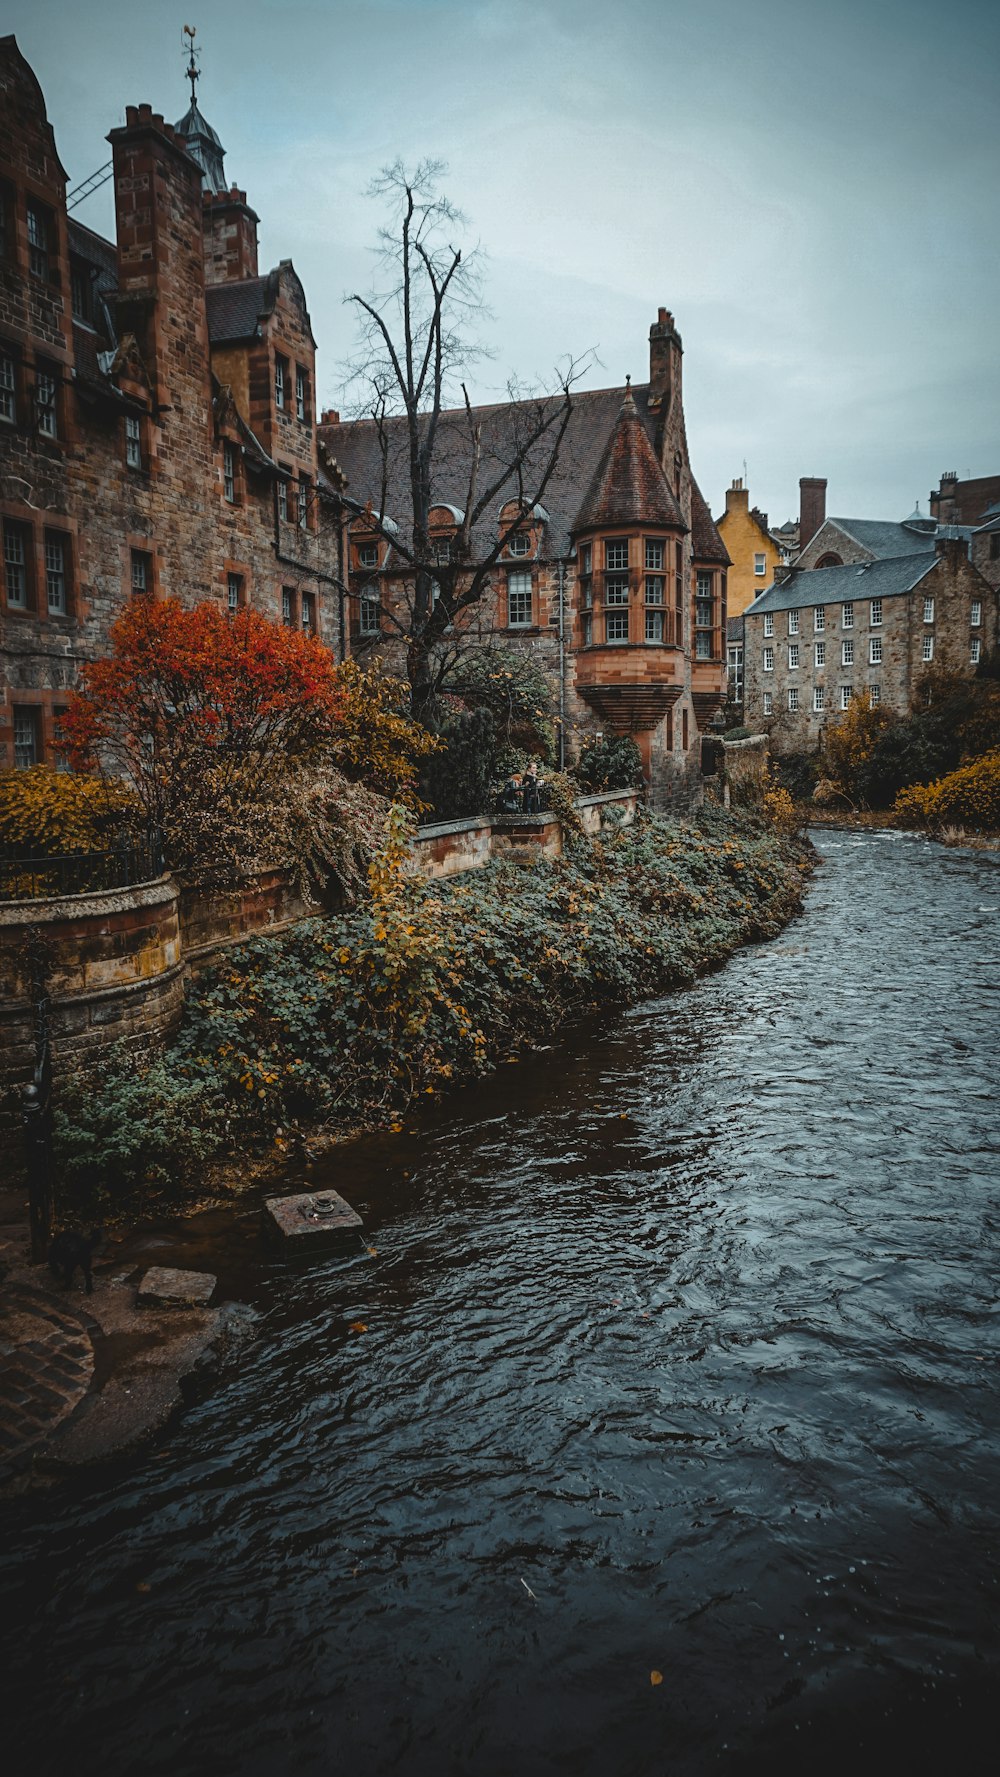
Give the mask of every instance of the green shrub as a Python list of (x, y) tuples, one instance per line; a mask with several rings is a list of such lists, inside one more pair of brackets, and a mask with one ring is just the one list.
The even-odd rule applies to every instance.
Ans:
[(642, 782), (641, 757), (636, 743), (628, 736), (610, 734), (585, 740), (580, 756), (574, 768), (574, 774), (583, 788), (592, 792), (633, 788)]

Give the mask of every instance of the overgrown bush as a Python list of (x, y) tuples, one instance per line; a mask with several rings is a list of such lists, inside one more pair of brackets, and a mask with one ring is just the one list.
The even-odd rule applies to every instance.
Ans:
[(129, 829), (140, 813), (136, 800), (122, 787), (98, 777), (58, 771), (39, 763), (29, 768), (0, 773), (0, 844), (35, 857), (51, 857), (102, 850)]
[(585, 790), (596, 792), (633, 788), (642, 782), (642, 764), (638, 747), (630, 736), (610, 734), (585, 739), (573, 773)]
[(407, 873), (405, 822), (397, 810), (370, 874), (371, 901), (346, 914), (304, 921), (285, 934), (236, 946), (198, 979), (191, 992), (180, 1037), (163, 1061), (139, 1078), (124, 1067), (64, 1110), (59, 1123), (60, 1154), (68, 1179), (117, 1192), (154, 1187), (172, 1177), (180, 1188), (199, 1182), (206, 1160), (279, 1150), (319, 1127), (334, 1129), (394, 1119), (416, 1095), (474, 1078), (527, 1043), (549, 1037), (576, 1013), (631, 1001), (689, 981), (744, 942), (776, 932), (797, 907), (807, 854), (762, 822), (707, 809), (691, 824), (645, 818), (598, 841), (571, 841), (564, 858), (524, 867), (504, 862), (441, 884)]
[(1000, 832), (1000, 748), (929, 784), (909, 786), (896, 797), (893, 813), (899, 825), (937, 829), (947, 826), (959, 826), (980, 833)]
[(481, 813), (489, 808), (491, 787), (497, 772), (497, 740), (494, 718), (488, 709), (463, 710), (451, 708), (438, 722), (435, 733), (440, 748), (423, 761), (419, 784), (420, 798), (438, 820), (448, 820)]

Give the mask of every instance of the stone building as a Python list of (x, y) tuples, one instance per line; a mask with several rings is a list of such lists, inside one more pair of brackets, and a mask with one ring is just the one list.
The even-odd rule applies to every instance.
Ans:
[(322, 636), (339, 653), (347, 646), (341, 584), (344, 537), (339, 475), (321, 456), (315, 420), (315, 347), (303, 288), (289, 260), (259, 276), (256, 217), (243, 192), (226, 184), (223, 147), (194, 102), (174, 127), (145, 105), (127, 108), (125, 125), (110, 131), (117, 237), (107, 241), (75, 221), (67, 206), (67, 185), (40, 86), (11, 36), (0, 40), (0, 498), (4, 561), (0, 630), (0, 767), (55, 758), (58, 713), (82, 663), (106, 651), (109, 624), (133, 598), (217, 599), (232, 610), (245, 604)]
[(1000, 476), (960, 480), (955, 472), (947, 472), (940, 477), (939, 487), (930, 493), (930, 512), (941, 523), (969, 526), (971, 533), (971, 559), (994, 589), (1000, 588)]
[(788, 563), (793, 552), (788, 531), (775, 533), (770, 530), (767, 513), (749, 506), (749, 490), (738, 477), (727, 490), (725, 512), (715, 523), (731, 561), (728, 577), (728, 611), (730, 620), (740, 617), (757, 596), (770, 585), (777, 570)]
[[(838, 718), (858, 692), (867, 691), (873, 700), (903, 714), (911, 708), (921, 676), (936, 665), (972, 674), (985, 652), (997, 644), (997, 595), (969, 558), (967, 534), (924, 519), (931, 528), (920, 539), (911, 529), (908, 553), (886, 553), (906, 527), (867, 521), (827, 521), (787, 576), (764, 592), (745, 615), (744, 705), (746, 721), (757, 731), (769, 733), (773, 752), (810, 752), (817, 748), (825, 721)], [(822, 563), (832, 552), (835, 525), (843, 548), (854, 545), (851, 561), (811, 567), (808, 559), (816, 550)], [(852, 539), (851, 532), (866, 532), (866, 544)]]
[[(532, 650), (552, 677), (569, 755), (583, 735), (607, 730), (632, 734), (639, 746), (655, 803), (663, 807), (695, 797), (701, 768), (700, 736), (724, 700), (728, 555), (690, 469), (682, 399), (682, 345), (671, 314), (662, 308), (650, 330), (650, 381), (638, 387), (576, 392), (555, 473), (541, 503), (530, 508), (504, 548), (486, 598), (468, 619), (470, 640), (493, 636), (507, 646)], [(359, 504), (350, 534), (351, 646), (360, 655), (375, 647), (402, 665), (393, 623), (407, 600), (407, 566), (388, 540), (377, 534), (361, 503), (380, 509), (383, 457), (375, 421), (342, 422), (331, 413), (320, 426), (320, 441), (348, 478), (350, 498)], [(431, 528), (445, 559), (461, 520), (468, 474), (468, 428), (465, 414), (444, 414)], [(386, 421), (390, 473), (384, 513), (398, 525), (406, 520), (404, 421)], [(484, 461), (503, 460), (499, 433), (518, 419), (516, 406), (475, 409), (472, 422), (482, 427)], [(483, 560), (518, 513), (511, 485), (472, 545)]]

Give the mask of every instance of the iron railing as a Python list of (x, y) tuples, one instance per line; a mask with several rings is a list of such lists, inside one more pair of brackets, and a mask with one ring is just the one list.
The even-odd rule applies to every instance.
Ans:
[(32, 855), (11, 846), (0, 846), (0, 903), (113, 890), (155, 880), (165, 871), (160, 834), (152, 832), (133, 837), (105, 850), (48, 856)]

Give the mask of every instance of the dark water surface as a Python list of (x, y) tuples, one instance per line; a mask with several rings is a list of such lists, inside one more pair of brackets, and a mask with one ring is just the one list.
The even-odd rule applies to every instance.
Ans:
[(826, 833), (803, 919), (686, 993), (640, 1007), (603, 1035), (585, 1034), (431, 1113), (418, 1131), (358, 1144), (328, 1175), (363, 1212), (376, 1253), (290, 1273), (263, 1257), (249, 1213), (213, 1257), (227, 1290), (260, 1309), (259, 1338), (166, 1442), (126, 1469), (15, 1504), (6, 1540), (5, 1750), (21, 1772), (321, 1774), (626, 1777), (713, 1772), (993, 1771), (1000, 1605), (1000, 1402), (998, 1396), (1000, 857), (936, 849), (903, 836)]

